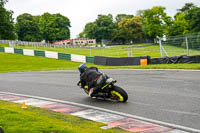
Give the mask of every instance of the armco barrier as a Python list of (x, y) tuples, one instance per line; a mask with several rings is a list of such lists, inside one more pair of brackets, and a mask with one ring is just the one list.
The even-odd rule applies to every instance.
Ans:
[(58, 53), (56, 52), (49, 51), (45, 51), (45, 57), (50, 58), (58, 59)]
[(118, 58), (110, 57), (99, 56), (95, 56), (94, 59), (94, 64), (98, 65), (113, 66), (121, 66), (136, 65), (140, 65), (140, 60), (143, 59), (147, 59), (147, 65), (150, 59), (150, 56), (133, 57), (122, 57)]
[(14, 53), (18, 54), (22, 54), (23, 56), (23, 49), (14, 48)]
[(86, 62), (89, 63), (94, 63), (94, 57), (86, 56)]
[(34, 55), (37, 56), (45, 57), (45, 51), (34, 50)]
[(0, 52), (5, 52), (4, 47), (0, 47)]
[(28, 49), (23, 49), (23, 54), (26, 55), (30, 56), (34, 56), (34, 50)]
[(14, 48), (7, 47), (6, 46), (4, 50), (6, 50), (3, 52), (8, 53), (14, 53)]
[(58, 53), (58, 59), (71, 60), (71, 55), (70, 54)]
[(13, 53), (17, 54), (21, 54), (31, 56), (38, 56), (57, 59), (62, 59), (71, 61), (87, 63), (94, 63), (94, 57), (92, 57), (80, 55), (71, 54), (59, 53), (51, 51), (43, 51), (39, 50), (25, 49), (21, 49), (9, 47), (0, 47), (0, 52)]
[(71, 54), (71, 61), (77, 62), (81, 62), (86, 63), (86, 56), (81, 55)]

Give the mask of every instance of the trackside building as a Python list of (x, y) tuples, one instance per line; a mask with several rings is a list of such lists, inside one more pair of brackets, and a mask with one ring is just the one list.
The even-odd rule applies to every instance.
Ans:
[(87, 46), (89, 44), (96, 44), (96, 39), (69, 39), (67, 40), (57, 41), (52, 44), (56, 44), (69, 45), (75, 46), (78, 45), (83, 46)]

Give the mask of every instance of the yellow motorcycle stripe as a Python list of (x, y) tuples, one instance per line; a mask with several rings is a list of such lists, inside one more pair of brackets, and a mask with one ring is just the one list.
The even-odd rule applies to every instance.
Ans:
[(101, 88), (102, 90), (110, 84), (107, 84), (105, 85)]

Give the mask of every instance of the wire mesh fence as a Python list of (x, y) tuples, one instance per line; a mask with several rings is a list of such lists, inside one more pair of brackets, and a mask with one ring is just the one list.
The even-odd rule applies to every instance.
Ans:
[(160, 46), (161, 56), (167, 55), (168, 56), (185, 55), (200, 55), (200, 32), (198, 33), (189, 34), (177, 36), (172, 36), (160, 39), (159, 44), (160, 42)]
[(55, 44), (51, 44), (39, 42), (31, 42), (12, 40), (0, 40), (0, 44), (8, 44), (4, 46), (11, 47), (19, 48), (32, 49), (42, 50), (53, 51), (62, 52), (64, 53), (75, 54), (91, 56), (112, 56), (116, 57), (131, 56), (129, 53), (129, 51), (121, 49), (120, 47), (114, 47), (102, 45), (99, 44), (94, 46), (89, 46), (71, 45)]

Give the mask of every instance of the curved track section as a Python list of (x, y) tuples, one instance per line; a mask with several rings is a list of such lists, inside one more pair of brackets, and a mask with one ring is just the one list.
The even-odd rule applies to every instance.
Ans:
[(174, 124), (192, 128), (200, 130), (200, 105), (199, 107), (200, 99), (200, 85), (199, 81), (200, 77), (200, 71), (188, 71), (172, 70), (168, 71), (164, 70), (101, 70), (106, 73), (111, 77), (119, 81), (117, 84), (126, 90), (129, 94), (129, 98), (127, 103), (119, 103), (115, 102), (98, 100), (89, 98), (76, 84), (79, 79), (79, 75), (78, 71), (55, 71), (33, 72), (7, 73), (0, 74), (0, 91), (24, 94), (45, 97), (78, 103), (93, 106), (107, 109), (119, 112), (126, 113), (137, 116), (155, 120)]

